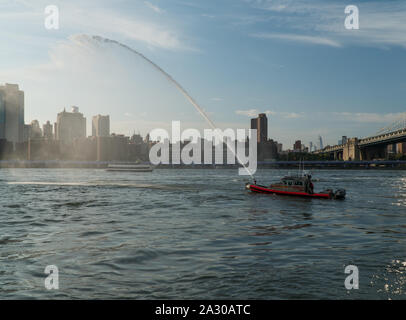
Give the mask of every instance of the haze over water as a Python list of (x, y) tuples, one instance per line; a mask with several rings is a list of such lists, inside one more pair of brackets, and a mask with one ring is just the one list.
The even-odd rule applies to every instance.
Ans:
[[(267, 299), (370, 298), (405, 298), (406, 173), (402, 171), (331, 170), (313, 172), (316, 190), (328, 187), (347, 189), (347, 199), (342, 201), (290, 198), (249, 193), (243, 189), (246, 178), (237, 175), (237, 170), (156, 170), (152, 173), (116, 173), (94, 170), (15, 169), (0, 171), (0, 185), (2, 196), (0, 200), (0, 298), (134, 298), (138, 299), (245, 298)], [(344, 286), (344, 267), (350, 264), (358, 266), (360, 273), (360, 290), (347, 291)], [(44, 268), (51, 263), (59, 267), (59, 291), (47, 291), (44, 286)], [(257, 174), (258, 182), (265, 184), (286, 175), (286, 170), (259, 170)]]

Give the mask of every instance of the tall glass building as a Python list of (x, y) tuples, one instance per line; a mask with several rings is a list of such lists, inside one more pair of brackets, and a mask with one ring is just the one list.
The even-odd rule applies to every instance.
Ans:
[(24, 142), (24, 92), (20, 90), (18, 84), (5, 84), (4, 86), (0, 86), (0, 139), (5, 139), (10, 142), (17, 143)]

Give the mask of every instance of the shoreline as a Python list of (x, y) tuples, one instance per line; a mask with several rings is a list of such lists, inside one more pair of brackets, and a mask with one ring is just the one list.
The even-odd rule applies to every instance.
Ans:
[[(376, 160), (374, 161), (287, 161), (258, 162), (257, 169), (297, 169), (300, 165), (307, 169), (327, 170), (332, 169), (343, 169), (347, 170), (352, 169), (375, 170), (406, 170), (406, 161)], [(126, 162), (99, 162), (77, 161), (61, 161), (57, 160), (47, 161), (36, 161), (2, 160), (0, 163), (0, 169), (107, 169), (109, 164), (137, 164)], [(241, 166), (237, 165), (161, 165), (155, 166), (155, 169), (210, 169), (214, 170), (237, 169)], [(139, 165), (144, 165), (147, 163), (139, 163)]]

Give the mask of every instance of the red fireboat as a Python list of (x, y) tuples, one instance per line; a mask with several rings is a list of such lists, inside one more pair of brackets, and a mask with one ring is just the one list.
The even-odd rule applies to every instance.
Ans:
[(314, 192), (314, 188), (313, 183), (311, 180), (311, 174), (304, 174), (301, 176), (287, 176), (281, 179), (279, 183), (272, 184), (268, 187), (257, 184), (255, 180), (253, 184), (249, 183), (246, 184), (246, 189), (256, 193), (273, 194), (288, 196), (295, 196), (309, 198), (334, 199), (345, 199), (346, 193), (345, 189), (339, 189), (334, 192), (332, 189), (327, 189), (320, 192)]

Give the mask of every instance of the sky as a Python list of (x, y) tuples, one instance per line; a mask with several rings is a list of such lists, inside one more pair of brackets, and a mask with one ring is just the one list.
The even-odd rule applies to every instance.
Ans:
[[(98, 0), (30, 1), (26, 0), (0, 1), (0, 83), (17, 83), (25, 93), (25, 121), (55, 122), (57, 113), (74, 105), (86, 116), (89, 134), (91, 129), (91, 116), (98, 114), (110, 114), (112, 132), (129, 135), (137, 131), (143, 135), (156, 128), (170, 129), (172, 121), (181, 120), (182, 129), (193, 128), (201, 129), (209, 127), (197, 112), (167, 79), (139, 57), (118, 46), (94, 43), (89, 36), (96, 35), (115, 40), (137, 50), (160, 66), (182, 85), (204, 109), (219, 128), (249, 128), (251, 118), (262, 112), (268, 115), (268, 137), (283, 143), (285, 149), (292, 148), (294, 141), (300, 139), (307, 145), (312, 141), (317, 144), (319, 134), (323, 137), (324, 145), (337, 143), (341, 136), (363, 137), (375, 134), (378, 130), (406, 116), (406, 1), (250, 0)], [(347, 5), (356, 5), (359, 9), (359, 30), (348, 30), (343, 26), (347, 15), (344, 11)], [(56, 5), (59, 11), (59, 29), (47, 30), (43, 24), (47, 15), (44, 11), (49, 4)]]

